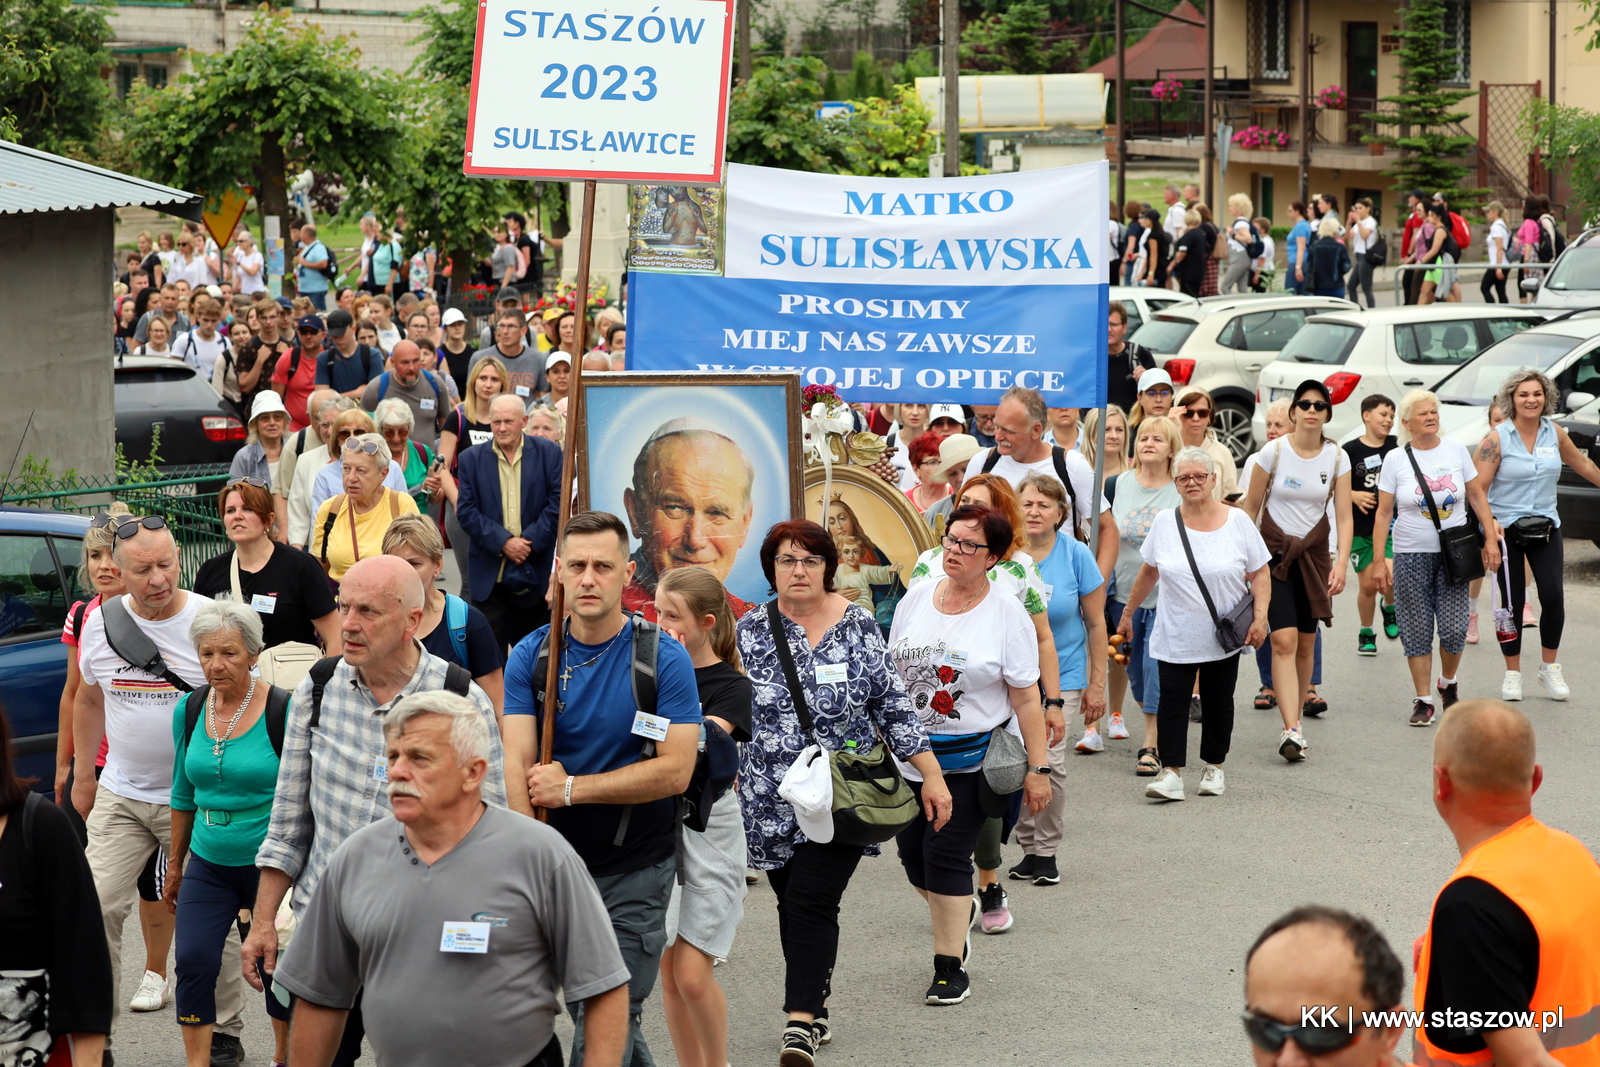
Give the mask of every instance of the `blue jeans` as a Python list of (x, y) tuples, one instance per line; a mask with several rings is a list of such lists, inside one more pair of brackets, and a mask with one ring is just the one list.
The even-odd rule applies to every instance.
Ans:
[[(1262, 686), (1266, 688), (1273, 688), (1272, 675), (1272, 658), (1270, 641), (1265, 641), (1255, 653)], [(1322, 647), (1321, 630), (1319, 626), (1315, 636), (1313, 670), (1311, 683), (1313, 686), (1322, 684)]]
[[(657, 1067), (641, 1031), (642, 1008), (654, 985), (665, 944), (666, 910), (675, 874), (675, 859), (670, 858), (640, 870), (595, 878), (594, 882), (608, 911), (624, 962), (630, 972), (629, 995), (629, 1038), (621, 1059), (622, 1067)], [(583, 1064), (585, 1043), (583, 1004), (567, 1004), (575, 1023), (571, 1064)]]
[(299, 295), (305, 296), (319, 310), (326, 310), (326, 301), (328, 293), (324, 290), (319, 292), (301, 292)]
[[(1157, 714), (1160, 692), (1159, 667), (1149, 648), (1149, 639), (1155, 622), (1155, 608), (1140, 607), (1134, 611), (1132, 626), (1132, 648), (1129, 654), (1130, 660), (1126, 668), (1132, 692), (1145, 714), (1153, 715)], [(1119, 614), (1126, 606), (1118, 603)]]

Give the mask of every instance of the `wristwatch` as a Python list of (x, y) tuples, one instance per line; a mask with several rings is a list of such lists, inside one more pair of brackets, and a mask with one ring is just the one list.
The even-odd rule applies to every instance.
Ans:
[(1045, 698), (1043, 701), (1043, 707), (1048, 709), (1053, 707), (1059, 709), (1064, 709), (1065, 705), (1065, 698)]
[(1049, 766), (1032, 766), (1028, 768), (1030, 773), (1048, 775), (1052, 772)]

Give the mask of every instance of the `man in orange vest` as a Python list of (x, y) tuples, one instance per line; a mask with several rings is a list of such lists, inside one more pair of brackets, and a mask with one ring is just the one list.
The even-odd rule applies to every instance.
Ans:
[(1521, 712), (1498, 700), (1462, 700), (1444, 716), (1434, 743), (1433, 797), (1436, 808), (1457, 841), (1463, 859), (1437, 897), (1417, 958), (1415, 1007), (1422, 1014), (1412, 1055), (1418, 1067), (1459, 1064), (1505, 1067), (1600, 1067), (1600, 865), (1578, 840), (1533, 818), (1530, 803), (1542, 780), (1532, 724)]
[(1243, 1018), (1257, 1067), (1299, 1067), (1313, 1063), (1323, 1067), (1395, 1067), (1394, 1051), (1403, 1034), (1400, 1005), (1404, 987), (1404, 968), (1386, 940), (1370, 921), (1341, 910), (1320, 906), (1304, 906), (1287, 913), (1264, 930), (1246, 956), (1246, 1012)]

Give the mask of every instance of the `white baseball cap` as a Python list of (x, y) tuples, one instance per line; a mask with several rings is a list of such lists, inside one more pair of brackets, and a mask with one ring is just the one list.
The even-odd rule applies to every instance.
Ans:
[(966, 423), (964, 411), (959, 405), (949, 404), (934, 404), (929, 407), (928, 426), (942, 418), (952, 420), (959, 426), (964, 427)]
[(831, 764), (827, 754), (815, 745), (807, 745), (785, 774), (778, 787), (778, 794), (791, 804), (800, 829), (810, 841), (821, 844), (832, 842), (834, 831), (832, 812), (833, 793)]
[(1172, 379), (1164, 369), (1156, 368), (1147, 368), (1140, 376), (1137, 383), (1138, 391), (1143, 392), (1162, 384), (1175, 389)]
[(441, 326), (448, 326), (458, 322), (466, 322), (467, 318), (463, 312), (458, 308), (453, 307), (444, 311), (441, 320)]
[(571, 355), (561, 349), (557, 349), (551, 351), (547, 357), (546, 367), (547, 371), (551, 369), (559, 363), (567, 363), (570, 369), (573, 363), (573, 359)]

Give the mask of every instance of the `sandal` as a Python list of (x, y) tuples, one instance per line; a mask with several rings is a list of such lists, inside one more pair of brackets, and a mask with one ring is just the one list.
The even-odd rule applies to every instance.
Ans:
[(1160, 767), (1157, 748), (1140, 748), (1138, 752), (1136, 768), (1136, 776), (1153, 777), (1160, 771)]
[(1329, 706), (1327, 702), (1312, 690), (1305, 703), (1302, 710), (1303, 714), (1313, 717), (1319, 717), (1328, 710)]
[(1258, 710), (1268, 710), (1276, 706), (1277, 703), (1275, 695), (1267, 686), (1261, 686), (1253, 701), (1254, 707)]

